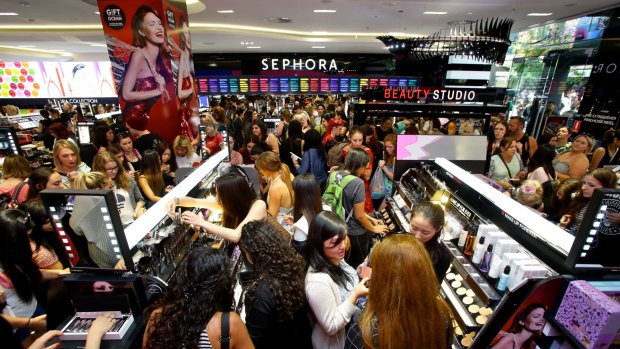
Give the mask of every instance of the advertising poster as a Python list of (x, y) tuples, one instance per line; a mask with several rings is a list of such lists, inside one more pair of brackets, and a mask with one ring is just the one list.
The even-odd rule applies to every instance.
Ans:
[(22, 62), (0, 62), (0, 98), (58, 98), (81, 97), (93, 98), (102, 97), (117, 97), (112, 76), (110, 62), (30, 62), (24, 61)]
[(195, 81), (188, 18), (185, 1), (151, 1), (132, 2), (117, 0), (99, 0), (98, 2), (113, 73), (123, 117), (128, 126), (137, 130), (147, 129), (171, 143), (176, 136), (182, 134), (194, 139), (197, 133), (198, 117), (198, 100), (195, 91)]

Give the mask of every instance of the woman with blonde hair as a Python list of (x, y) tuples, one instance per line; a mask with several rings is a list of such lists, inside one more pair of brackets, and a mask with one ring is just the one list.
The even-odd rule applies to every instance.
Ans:
[(528, 179), (523, 182), (521, 186), (517, 189), (516, 196), (516, 201), (540, 215), (547, 216), (541, 211), (544, 209), (543, 200), (543, 190), (542, 186), (539, 181), (535, 180), (530, 180)]
[[(101, 209), (105, 207), (105, 199), (101, 196), (80, 196), (75, 197), (73, 213), (68, 223), (77, 235), (84, 236), (88, 242), (88, 253), (90, 257), (99, 268), (113, 268), (121, 258), (119, 253), (116, 253), (108, 235), (104, 218)], [(74, 183), (75, 189), (112, 190), (113, 183), (111, 178), (99, 172), (77, 173)]]
[(26, 181), (31, 174), (31, 168), (27, 159), (22, 156), (14, 154), (12, 154), (5, 157), (2, 166), (2, 180), (0, 183), (0, 194), (7, 194), (14, 198), (14, 203), (17, 204), (24, 202), (27, 198), (29, 189), (29, 185)]
[(208, 113), (201, 115), (201, 120), (206, 127), (205, 148), (209, 156), (217, 154), (220, 150), (225, 149), (225, 141), (222, 136), (217, 130), (217, 125), (216, 121), (211, 114)]
[(273, 217), (277, 217), (278, 221), (282, 223), (284, 215), (289, 214), (293, 207), (294, 203), (294, 192), (292, 186), (292, 180), (295, 178), (291, 175), (289, 167), (285, 164), (281, 163), (279, 156), (270, 150), (261, 154), (256, 161), (256, 166), (258, 171), (267, 182), (268, 187), (267, 192), (267, 199), (268, 211)]
[(124, 169), (120, 160), (108, 151), (97, 153), (93, 161), (93, 170), (106, 175), (113, 181), (113, 189), (115, 194), (120, 216), (123, 226), (129, 225), (137, 218), (145, 212), (145, 201), (134, 179), (128, 175)]
[(424, 245), (413, 235), (400, 234), (391, 236), (375, 246), (370, 257), (372, 265), (372, 278), (366, 306), (358, 320), (353, 322), (347, 333), (346, 348), (411, 348), (444, 349), (449, 347), (452, 340), (452, 314), (447, 304), (439, 295), (439, 285), (431, 261)]
[(572, 178), (580, 180), (586, 173), (589, 167), (589, 161), (587, 155), (594, 144), (594, 141), (588, 136), (583, 134), (576, 137), (573, 141), (570, 150), (564, 152), (556, 156), (552, 163), (557, 175), (557, 179), (561, 179)]
[(55, 166), (54, 170), (60, 174), (62, 179), (63, 187), (67, 188), (71, 188), (71, 183), (77, 174), (80, 173), (90, 172), (90, 167), (86, 164), (82, 162), (77, 147), (72, 143), (66, 140), (58, 140), (55, 145), (53, 151), (53, 161)]
[(188, 136), (179, 135), (174, 139), (173, 144), (173, 149), (176, 156), (176, 160), (178, 168), (189, 168), (193, 167), (193, 164), (201, 161), (200, 157), (196, 154), (190, 140)]

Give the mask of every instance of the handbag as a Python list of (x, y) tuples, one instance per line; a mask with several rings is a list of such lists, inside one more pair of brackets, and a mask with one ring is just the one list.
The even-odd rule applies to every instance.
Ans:
[(378, 167), (375, 171), (370, 184), (371, 198), (376, 200), (384, 198), (386, 195), (386, 190), (384, 180), (384, 175), (382, 169)]

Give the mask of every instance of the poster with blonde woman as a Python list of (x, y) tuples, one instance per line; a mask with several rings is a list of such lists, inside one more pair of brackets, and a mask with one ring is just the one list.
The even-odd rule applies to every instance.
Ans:
[[(195, 90), (193, 62), (191, 55), (191, 43), (185, 2), (175, 1), (149, 0), (138, 2), (132, 2), (117, 0), (98, 0), (99, 7), (116, 87), (120, 102), (122, 115), (126, 125), (139, 131), (147, 131), (157, 134), (167, 142), (171, 142), (177, 134), (182, 134), (192, 138), (197, 134), (197, 124), (198, 114)], [(196, 126), (192, 127), (192, 121)]]

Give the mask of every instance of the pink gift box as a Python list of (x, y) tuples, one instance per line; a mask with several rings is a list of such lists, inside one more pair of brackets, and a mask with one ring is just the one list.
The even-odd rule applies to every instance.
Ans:
[(614, 340), (620, 326), (620, 304), (617, 303), (608, 296), (591, 285), (587, 281), (579, 280), (570, 282), (556, 315), (556, 320), (569, 332), (587, 348), (607, 348)]

